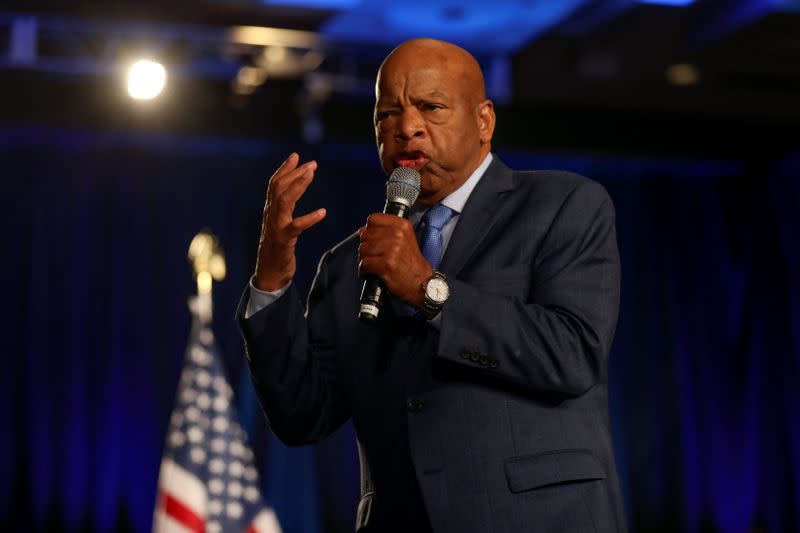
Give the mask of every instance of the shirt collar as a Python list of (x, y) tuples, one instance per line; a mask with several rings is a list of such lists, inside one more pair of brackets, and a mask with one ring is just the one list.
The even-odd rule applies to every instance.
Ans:
[[(481, 163), (461, 186), (440, 201), (441, 204), (446, 206), (454, 211), (459, 215), (462, 211), (467, 201), (473, 190), (480, 180), (493, 159), (493, 155), (489, 152)], [(420, 216), (430, 207), (416, 204), (412, 210), (411, 217), (416, 219), (415, 215)]]

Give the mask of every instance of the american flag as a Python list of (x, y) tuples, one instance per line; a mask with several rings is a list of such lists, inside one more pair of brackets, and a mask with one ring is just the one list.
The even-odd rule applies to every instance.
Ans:
[(165, 449), (160, 469), (157, 500), (153, 525), (154, 533), (218, 532), (281, 533), (275, 513), (263, 504), (258, 486), (258, 473), (254, 465), (253, 453), (239, 424), (232, 403), (232, 391), (226, 379), (211, 329), (196, 316), (179, 383), (176, 404), (171, 416)]

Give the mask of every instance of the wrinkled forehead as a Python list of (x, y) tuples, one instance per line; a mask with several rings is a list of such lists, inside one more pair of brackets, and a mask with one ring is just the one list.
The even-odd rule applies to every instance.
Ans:
[(433, 92), (440, 92), (454, 97), (465, 94), (468, 89), (462, 69), (448, 62), (443, 58), (434, 57), (404, 58), (389, 58), (379, 70), (376, 81), (376, 100), (397, 97), (404, 95), (410, 96), (426, 94)]

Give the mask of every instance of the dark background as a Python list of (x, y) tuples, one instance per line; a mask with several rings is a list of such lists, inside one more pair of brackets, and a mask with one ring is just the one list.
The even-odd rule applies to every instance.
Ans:
[[(629, 1), (576, 1), (557, 17), (536, 2), (433, 2), (428, 32), (386, 23), (381, 42), (361, 33), (364, 17), (391, 10), (378, 1), (352, 6), (334, 0), (313, 6), (236, 2), (39, 3), (13, 2), (0, 10), (0, 161), (3, 230), (0, 401), (0, 527), (17, 531), (149, 531), (160, 459), (190, 323), (186, 301), (195, 289), (186, 252), (193, 235), (205, 227), (213, 231), (226, 249), (228, 276), (214, 287), (215, 326), (241, 418), (257, 454), (267, 502), (275, 508), (285, 532), (351, 531), (358, 490), (358, 460), (350, 424), (316, 447), (288, 449), (270, 436), (254, 398), (232, 314), (254, 265), (266, 180), (291, 150), (319, 162), (318, 175), (298, 211), (328, 207), (327, 220), (302, 236), (297, 283), (306, 292), (321, 253), (360, 226), (368, 213), (381, 209), (384, 183), (372, 139), (372, 79), (383, 55), (408, 36), (431, 35), (458, 41), (478, 55), (497, 106), (496, 154), (514, 169), (570, 169), (602, 182), (615, 200), (623, 279), (620, 317), (610, 362), (611, 409), (617, 458), (633, 531), (800, 532), (800, 247), (800, 1), (694, 1), (675, 6)], [(320, 98), (307, 75), (270, 77), (250, 95), (236, 94), (231, 81), (259, 50), (227, 50), (216, 33), (242, 23), (318, 32), (327, 37), (324, 62), (313, 72), (352, 83), (332, 87)], [(170, 74), (164, 94), (146, 103), (128, 98), (117, 64), (155, 40)], [(38, 23), (36, 55), (23, 62), (19, 57), (19, 17)], [(519, 26), (462, 30), (499, 12)], [(695, 75), (681, 84), (670, 67), (678, 64)]]

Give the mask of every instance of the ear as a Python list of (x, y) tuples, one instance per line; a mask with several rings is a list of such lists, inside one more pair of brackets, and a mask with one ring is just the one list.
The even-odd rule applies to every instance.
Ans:
[(489, 144), (493, 136), (496, 118), (492, 101), (487, 99), (480, 103), (478, 107), (478, 123), (481, 145)]

